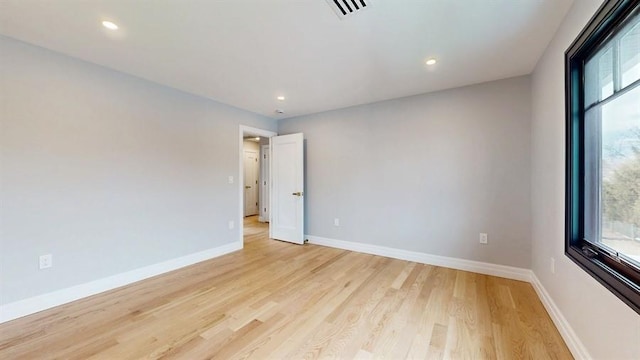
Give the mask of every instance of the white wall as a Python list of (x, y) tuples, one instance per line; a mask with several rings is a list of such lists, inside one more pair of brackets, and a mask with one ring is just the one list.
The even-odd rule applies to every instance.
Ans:
[(244, 141), (243, 142), (243, 147), (245, 150), (249, 150), (257, 152), (261, 151), (260, 150), (260, 146), (258, 142), (246, 140)]
[[(589, 352), (595, 359), (640, 359), (640, 316), (582, 270), (564, 255), (565, 120), (564, 97), (564, 52), (593, 15), (594, 15), (602, 0), (577, 0), (538, 64), (532, 77), (533, 112), (532, 137), (532, 268)], [(550, 272), (550, 257), (556, 258), (556, 274)]]
[[(273, 130), (277, 127), (274, 121), (257, 115), (16, 41), (0, 37), (0, 97), (1, 101), (0, 134), (0, 304), (8, 303), (238, 241), (239, 229), (228, 230), (228, 220), (237, 221), (239, 212), (238, 184), (228, 184), (228, 175), (238, 175), (238, 124)], [(38, 271), (38, 255), (52, 253), (54, 268)]]
[[(304, 132), (306, 141), (306, 196), (307, 234), (332, 239), (359, 242), (437, 255), (530, 268), (530, 82), (528, 76), (434, 93), (387, 101), (279, 121), (279, 133)], [(478, 245), (479, 232), (489, 233), (489, 245)], [(333, 218), (340, 218), (340, 227), (333, 226)]]

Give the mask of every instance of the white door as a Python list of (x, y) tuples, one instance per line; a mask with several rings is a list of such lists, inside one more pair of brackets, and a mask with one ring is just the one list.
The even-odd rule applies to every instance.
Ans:
[(272, 182), (270, 224), (270, 238), (282, 240), (298, 244), (304, 244), (304, 194), (303, 190), (304, 178), (303, 133), (270, 137), (271, 159), (271, 175)]
[(258, 151), (246, 150), (244, 152), (244, 188), (245, 186), (244, 195), (244, 216), (249, 216), (258, 214), (258, 176), (259, 172)]
[(270, 165), (270, 150), (269, 145), (261, 145), (260, 178), (260, 192), (259, 190), (260, 199), (259, 204), (260, 202), (259, 222), (269, 222), (269, 211), (270, 207), (269, 203), (270, 187), (270, 171), (269, 173)]

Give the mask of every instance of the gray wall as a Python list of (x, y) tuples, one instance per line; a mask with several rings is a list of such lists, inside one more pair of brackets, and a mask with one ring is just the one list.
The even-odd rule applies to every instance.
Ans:
[[(532, 139), (532, 264), (533, 270), (591, 354), (596, 359), (640, 359), (640, 316), (588, 275), (564, 255), (565, 118), (564, 99), (564, 52), (593, 15), (602, 1), (598, 0), (577, 0), (539, 62), (532, 77), (533, 108)], [(555, 275), (550, 272), (550, 263), (552, 256), (556, 261)]]
[[(439, 255), (528, 268), (531, 262), (530, 218), (530, 82), (527, 76), (417, 96), (387, 101), (279, 121), (279, 133), (304, 132), (306, 141), (306, 234), (339, 240), (359, 242)], [(478, 245), (479, 232), (489, 233), (489, 245)], [(340, 228), (333, 225), (333, 218), (340, 218)]]
[[(0, 95), (1, 101), (0, 134), (0, 305), (238, 241), (238, 229), (228, 230), (228, 220), (238, 221), (239, 207), (238, 184), (228, 184), (227, 177), (238, 174), (239, 124), (272, 130), (277, 127), (273, 120), (64, 56), (44, 49), (0, 37)], [(38, 271), (38, 255), (53, 253), (53, 269)]]

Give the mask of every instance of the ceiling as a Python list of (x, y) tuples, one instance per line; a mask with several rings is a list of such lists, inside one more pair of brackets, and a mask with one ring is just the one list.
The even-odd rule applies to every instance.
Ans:
[[(312, 113), (521, 75), (530, 73), (574, 0), (367, 0), (371, 4), (365, 10), (341, 19), (324, 0), (0, 0), (0, 34), (40, 46), (110, 68), (276, 119)], [(120, 27), (115, 32), (101, 26), (103, 19), (112, 21)], [(432, 57), (438, 60), (437, 65), (427, 66), (425, 60)], [(282, 109), (285, 114), (276, 114), (275, 109)], [(277, 100), (276, 96), (286, 96), (284, 101)]]

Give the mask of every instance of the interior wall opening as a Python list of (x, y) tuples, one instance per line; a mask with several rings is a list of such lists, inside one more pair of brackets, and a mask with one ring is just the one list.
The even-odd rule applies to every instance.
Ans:
[(241, 126), (240, 131), (240, 169), (238, 178), (240, 187), (240, 237), (245, 243), (247, 236), (254, 235), (269, 230), (269, 214), (270, 210), (269, 199), (270, 182), (269, 175), (269, 138), (277, 134), (273, 132)]

